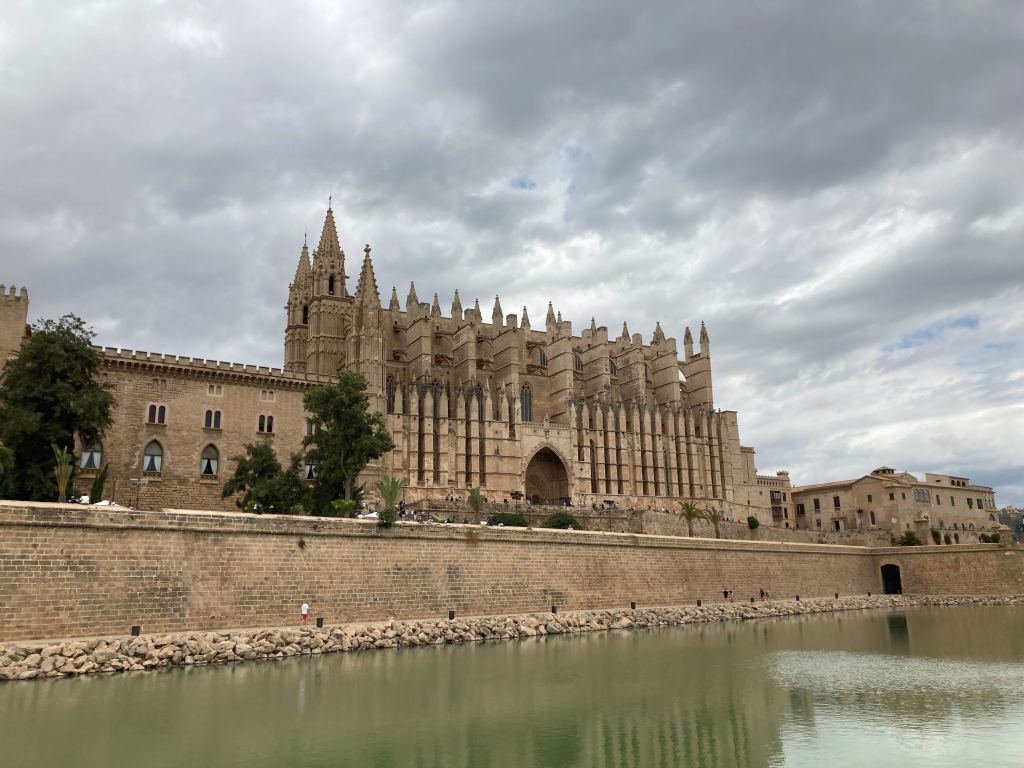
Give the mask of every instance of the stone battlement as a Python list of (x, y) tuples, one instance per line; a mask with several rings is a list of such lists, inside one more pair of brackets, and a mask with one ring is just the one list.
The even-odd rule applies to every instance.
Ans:
[(28, 293), (27, 288), (23, 287), (18, 291), (15, 285), (12, 285), (8, 288), (5, 284), (0, 284), (0, 303), (7, 305), (25, 305), (27, 308), (28, 300)]
[(221, 361), (216, 360), (117, 348), (118, 347), (93, 347), (110, 363), (120, 362), (170, 366), (178, 368), (200, 369), (213, 372), (262, 376), (288, 381), (316, 383), (328, 383), (334, 378), (329, 376), (293, 372), (271, 367)]

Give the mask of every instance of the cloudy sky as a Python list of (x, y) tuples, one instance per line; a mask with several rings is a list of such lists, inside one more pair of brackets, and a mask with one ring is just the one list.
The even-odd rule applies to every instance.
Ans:
[(420, 298), (479, 297), (486, 317), (498, 290), (506, 313), (528, 306), (536, 322), (550, 299), (578, 331), (594, 317), (617, 334), (624, 319), (648, 341), (656, 321), (680, 340), (686, 324), (709, 326), (718, 407), (739, 410), (742, 441), (756, 447), (760, 471), (787, 468), (799, 484), (858, 476), (883, 463), (900, 469), (957, 473), (996, 487), (1000, 503), (1024, 504), (1024, 8), (1019, 0), (807, 2), (408, 2), (381, 0), (363, 3), (43, 2), (4, 0), (0, 13), (0, 282), (29, 287), (32, 320), (74, 311), (93, 325), (104, 345), (280, 366), (285, 299), (306, 228), (316, 241), (330, 194), (352, 274), (364, 243), (371, 243), (381, 290), (415, 281)]

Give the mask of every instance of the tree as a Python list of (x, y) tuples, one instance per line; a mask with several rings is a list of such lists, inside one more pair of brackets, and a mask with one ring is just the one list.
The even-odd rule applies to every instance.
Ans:
[(240, 509), (251, 510), (257, 504), (265, 511), (286, 514), (302, 503), (305, 490), (299, 474), (300, 455), (293, 455), (288, 470), (283, 469), (272, 446), (263, 442), (246, 444), (246, 455), (230, 458), (237, 464), (234, 473), (227, 481), (222, 491), (222, 499), (241, 493), (242, 497), (236, 500), (236, 504)]
[(0, 494), (9, 498), (32, 500), (51, 500), (58, 491), (55, 474), (56, 459), (51, 446), (56, 445), (71, 450), (77, 437), (85, 446), (98, 442), (110, 423), (114, 399), (107, 386), (98, 382), (97, 376), (103, 357), (90, 345), (94, 334), (81, 319), (73, 315), (66, 315), (57, 321), (45, 320), (32, 326), (32, 334), (22, 345), (18, 357), (8, 362), (0, 380), (0, 440), (12, 454), (17, 471), (8, 471), (0, 474)]
[(702, 513), (702, 517), (707, 521), (713, 525), (716, 540), (717, 539), (721, 538), (719, 525), (723, 518), (723, 514), (722, 511), (714, 508), (711, 508)]
[(692, 501), (680, 502), (680, 517), (686, 521), (688, 530), (688, 536), (693, 538), (694, 534), (693, 526), (695, 521), (703, 519), (703, 514), (699, 507)]
[(478, 516), (482, 510), (485, 500), (485, 499), (479, 488), (471, 488), (468, 493), (467, 498), (467, 502), (474, 513)]
[(383, 474), (376, 483), (377, 490), (383, 502), (383, 508), (379, 513), (379, 525), (386, 528), (393, 526), (397, 516), (397, 508), (398, 498), (407, 481), (403, 478), (399, 479)]
[(914, 531), (907, 530), (901, 537), (897, 539), (894, 536), (893, 540), (894, 544), (900, 546), (920, 546), (922, 543)]
[(316, 465), (317, 471), (311, 495), (311, 503), (315, 514), (329, 509), (332, 501), (338, 498), (352, 499), (358, 477), (369, 462), (382, 456), (395, 447), (387, 430), (382, 415), (369, 412), (365, 381), (356, 374), (342, 370), (336, 383), (316, 387), (307, 392), (304, 398), (305, 409), (312, 415), (315, 430), (304, 439), (308, 462)]
[(73, 472), (73, 454), (66, 448), (52, 444), (51, 448), (54, 456), (55, 466), (53, 471), (57, 487), (57, 502), (63, 502), (68, 500), (67, 493), (68, 486)]
[(14, 466), (14, 453), (0, 441), (0, 488), (2, 488), (9, 473), (13, 472)]

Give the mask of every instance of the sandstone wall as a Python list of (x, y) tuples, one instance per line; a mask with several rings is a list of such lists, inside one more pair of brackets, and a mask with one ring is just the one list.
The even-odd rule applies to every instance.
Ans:
[[(123, 633), (134, 623), (151, 632), (293, 624), (303, 600), (330, 623), (446, 615), (451, 608), (461, 615), (511, 614), (549, 609), (553, 603), (566, 611), (624, 606), (634, 599), (642, 606), (687, 604), (698, 600), (720, 600), (723, 588), (734, 590), (738, 601), (765, 588), (775, 597), (882, 592), (876, 550), (853, 547), (686, 539), (588, 532), (497, 529), (462, 526), (403, 525), (389, 531), (355, 521), (206, 512), (135, 512), (74, 506), (0, 504), (0, 640)], [(910, 556), (901, 550), (885, 557), (900, 558), (907, 592), (1008, 593), (1022, 591), (1021, 557), (1012, 549), (978, 546), (950, 556), (951, 547), (936, 547)], [(950, 575), (930, 574), (933, 568), (952, 570)]]

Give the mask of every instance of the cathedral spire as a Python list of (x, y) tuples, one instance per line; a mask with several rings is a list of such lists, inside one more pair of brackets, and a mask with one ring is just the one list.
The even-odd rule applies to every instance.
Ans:
[(499, 297), (496, 294), (494, 306), (492, 312), (492, 324), (497, 327), (501, 327), (503, 324), (503, 315)]
[(706, 356), (710, 356), (710, 344), (708, 334), (704, 322), (701, 322), (700, 337), (701, 352)]
[(406, 312), (411, 312), (419, 309), (419, 301), (415, 289), (414, 282), (411, 281), (408, 295), (406, 301)]
[(482, 322), (482, 315), (479, 302), (479, 299), (476, 299), (474, 306), (474, 314), (476, 322)]
[(592, 317), (590, 327), (590, 331), (593, 336), (597, 332), (596, 319)]
[(554, 324), (556, 321), (555, 315), (552, 302), (549, 301), (547, 313), (546, 318), (546, 324), (550, 326)]
[(656, 326), (653, 333), (652, 338), (652, 343), (662, 342), (666, 340), (664, 333), (660, 325), (660, 321), (656, 321)]
[(437, 318), (442, 316), (441, 309), (439, 303), (438, 293), (434, 292), (433, 301), (431, 307), (431, 317)]
[(371, 247), (367, 244), (364, 249), (364, 256), (358, 281), (355, 296), (358, 302), (367, 307), (379, 308), (380, 304), (379, 292), (371, 259)]
[(526, 305), (523, 308), (521, 322), (520, 327), (525, 330), (530, 330), (531, 327)]
[(687, 360), (693, 356), (693, 338), (689, 326), (686, 326), (684, 334), (684, 353)]
[(304, 284), (311, 274), (311, 267), (308, 246), (304, 236), (304, 242), (298, 262), (294, 280), (294, 285), (298, 286)]
[(333, 276), (339, 285), (335, 291), (335, 295), (346, 296), (347, 294), (344, 252), (341, 247), (337, 232), (332, 209), (328, 207), (319, 243), (314, 253), (314, 267), (319, 267), (322, 263), (324, 272), (329, 276)]
[(451, 308), (451, 315), (453, 319), (459, 320), (463, 320), (463, 309), (458, 289), (455, 290), (455, 291)]
[(622, 332), (620, 336), (620, 340), (628, 341), (631, 339), (626, 321), (623, 321), (623, 327)]
[(389, 310), (393, 312), (400, 312), (400, 306), (399, 299), (397, 293), (396, 287), (393, 286), (390, 299)]

